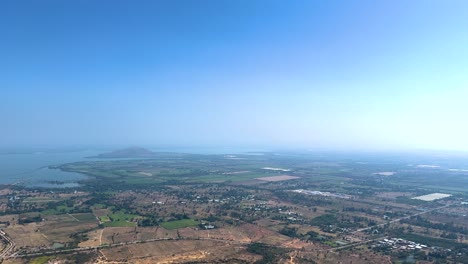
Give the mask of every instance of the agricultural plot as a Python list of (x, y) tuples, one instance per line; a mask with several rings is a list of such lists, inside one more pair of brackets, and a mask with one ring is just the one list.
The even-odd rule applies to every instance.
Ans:
[(48, 216), (45, 222), (41, 223), (38, 227), (39, 232), (44, 236), (51, 242), (58, 242), (63, 243), (72, 241), (71, 234), (82, 232), (92, 229), (96, 228), (98, 226), (98, 222), (94, 215), (90, 214), (76, 214), (72, 215), (64, 214), (62, 215)]
[(177, 230), (168, 230), (163, 228), (157, 227), (107, 227), (102, 230), (102, 234), (100, 234), (100, 239), (102, 244), (123, 243), (138, 240), (163, 239), (174, 239), (178, 238)]
[(70, 214), (73, 218), (81, 222), (95, 222), (97, 220), (95, 215), (90, 213), (80, 213), (76, 214)]
[(206, 260), (212, 254), (217, 254), (221, 253), (227, 244), (226, 242), (196, 240), (192, 241), (160, 241), (135, 245), (131, 245), (115, 248), (105, 249), (101, 251), (108, 261), (122, 261), (128, 259), (147, 259), (146, 263), (163, 263), (169, 260), (174, 263), (180, 263), (201, 260)]
[(161, 223), (161, 226), (169, 230), (183, 228), (192, 226), (196, 226), (200, 223), (192, 219), (181, 219), (183, 220), (178, 220), (165, 222)]
[(134, 227), (138, 225), (134, 222), (124, 221), (119, 220), (117, 221), (104, 222), (104, 226), (107, 227)]
[(123, 211), (119, 211), (112, 213), (107, 209), (98, 209), (100, 210), (95, 210), (94, 213), (101, 223), (106, 227), (133, 227), (137, 225), (136, 221), (141, 217), (137, 215), (133, 214), (128, 214)]
[(48, 197), (29, 197), (23, 200), (24, 203), (42, 203), (55, 202), (63, 200), (63, 199)]
[(29, 248), (42, 247), (47, 247), (52, 245), (54, 243), (50, 239), (40, 232), (35, 232), (40, 227), (35, 223), (31, 223), (26, 225), (17, 225), (11, 226), (4, 230), (7, 235), (12, 238), (15, 243), (17, 247)]

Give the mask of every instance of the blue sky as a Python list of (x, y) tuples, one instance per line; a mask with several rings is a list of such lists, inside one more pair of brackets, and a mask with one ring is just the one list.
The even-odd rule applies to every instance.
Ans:
[(279, 147), (365, 149), (441, 149), (468, 150), (468, 102), (468, 2), (463, 0), (443, 1), (254, 1), (250, 0), (228, 1), (173, 1), (19, 1), (0, 2), (0, 90), (0, 146), (29, 145), (77, 145), (81, 144), (156, 145), (264, 146)]

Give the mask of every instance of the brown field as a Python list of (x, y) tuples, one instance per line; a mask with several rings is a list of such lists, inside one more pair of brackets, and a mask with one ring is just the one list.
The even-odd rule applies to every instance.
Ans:
[[(81, 221), (74, 217), (73, 215), (64, 214), (60, 215), (47, 216), (46, 221), (41, 223), (38, 230), (52, 242), (67, 242), (71, 241), (70, 235), (74, 233), (81, 232), (91, 229), (95, 228), (99, 225), (96, 219), (85, 221), (81, 220)], [(74, 214), (77, 216), (78, 214)]]
[(52, 244), (52, 243), (45, 235), (40, 232), (37, 232), (39, 225), (35, 223), (32, 223), (24, 225), (14, 225), (9, 227), (4, 230), (12, 239), (15, 243), (17, 248), (24, 247), (46, 247)]
[(209, 263), (219, 259), (228, 259), (232, 258), (241, 259), (250, 263), (260, 258), (258, 256), (247, 253), (243, 247), (220, 241), (196, 240), (188, 240), (186, 241), (162, 241), (124, 246), (120, 247), (105, 249), (101, 251), (104, 259), (108, 261), (128, 261), (128, 263), (183, 263), (197, 261), (202, 261), (205, 263)]
[(27, 262), (23, 259), (7, 259), (5, 260), (1, 263), (8, 264), (20, 264), (29, 263)]
[(93, 212), (94, 215), (98, 217), (100, 217), (108, 215), (110, 212), (110, 210), (108, 209), (94, 209)]
[(146, 240), (162, 238), (169, 238), (174, 239), (178, 238), (177, 230), (167, 230), (163, 228), (159, 227), (106, 227), (102, 232), (102, 236), (101, 238), (102, 244), (108, 244), (125, 242), (129, 242), (137, 240)]
[(241, 243), (250, 243), (251, 240), (246, 233), (241, 231), (240, 228), (232, 227), (228, 227), (224, 228), (219, 228), (211, 230), (197, 230), (194, 228), (187, 228), (179, 229), (179, 233), (181, 237), (186, 238), (194, 238), (192, 239), (200, 238), (204, 238), (219, 239), (229, 241), (235, 241)]
[(284, 175), (280, 175), (282, 176), (272, 176), (268, 177), (254, 178), (257, 180), (271, 182), (284, 181), (286, 180), (299, 179), (300, 177)]
[(276, 245), (280, 245), (285, 242), (293, 239), (263, 227), (257, 225), (251, 224), (246, 223), (239, 226), (230, 226), (208, 230), (198, 230), (194, 228), (189, 228), (179, 229), (179, 234), (181, 238), (192, 238), (217, 239), (229, 241), (235, 241), (241, 243), (261, 242)]
[(395, 199), (396, 197), (403, 196), (409, 196), (412, 194), (408, 192), (381, 192), (376, 195), (377, 197), (386, 198)]
[(34, 248), (43, 247), (49, 247), (55, 242), (63, 243), (72, 241), (71, 234), (81, 232), (95, 228), (98, 226), (97, 220), (89, 220), (85, 221), (77, 219), (89, 214), (75, 214), (73, 215), (63, 214), (61, 215), (57, 215), (45, 216), (45, 221), (37, 223), (32, 223), (21, 225), (17, 224), (11, 225), (3, 230), (12, 238), (16, 245), (17, 248), (26, 247)]
[(15, 219), (18, 219), (18, 214), (10, 214), (12, 215), (8, 215), (0, 216), (0, 221), (3, 222), (7, 222), (14, 223), (16, 222)]
[[(98, 235), (102, 244), (107, 244), (127, 242), (138, 240), (144, 241), (154, 239), (164, 239), (162, 238), (175, 239), (179, 238), (188, 239), (217, 239), (229, 241), (235, 241), (239, 243), (247, 243), (259, 241), (267, 243), (279, 245), (291, 239), (278, 233), (263, 227), (251, 224), (244, 224), (240, 226), (230, 226), (208, 230), (199, 230), (198, 228), (190, 227), (174, 230), (168, 230), (161, 227), (108, 227), (102, 230), (102, 235), (96, 231), (92, 231), (88, 233), (88, 237), (95, 243)], [(88, 246), (88, 243), (83, 244)]]
[(88, 239), (88, 240), (82, 242), (77, 246), (82, 247), (93, 247), (98, 246), (102, 244), (102, 234), (104, 230), (105, 229), (97, 229), (99, 230), (94, 230), (87, 233)]

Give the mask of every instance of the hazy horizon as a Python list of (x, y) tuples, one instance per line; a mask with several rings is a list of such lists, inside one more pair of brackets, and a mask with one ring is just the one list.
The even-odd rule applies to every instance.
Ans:
[(131, 5), (116, 1), (85, 1), (67, 2), (50, 0), (38, 2), (11, 1), (0, 3), (0, 31), (4, 39), (0, 43), (0, 85), (1, 89), (0, 120), (0, 148), (32, 146), (165, 146), (244, 147), (353, 150), (445, 150), (468, 151), (468, 126), (465, 121), (468, 114), (468, 33), (468, 2), (463, 1), (134, 1)]

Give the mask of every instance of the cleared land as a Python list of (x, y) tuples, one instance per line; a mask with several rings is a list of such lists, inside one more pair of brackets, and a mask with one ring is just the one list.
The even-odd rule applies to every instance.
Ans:
[(425, 201), (432, 201), (441, 199), (446, 198), (451, 196), (453, 196), (449, 194), (437, 193), (431, 193), (433, 194), (429, 194), (412, 198), (413, 199), (415, 199)]
[(300, 177), (284, 175), (280, 175), (282, 176), (272, 176), (268, 177), (254, 178), (257, 180), (271, 182), (283, 181), (288, 180), (299, 179)]

